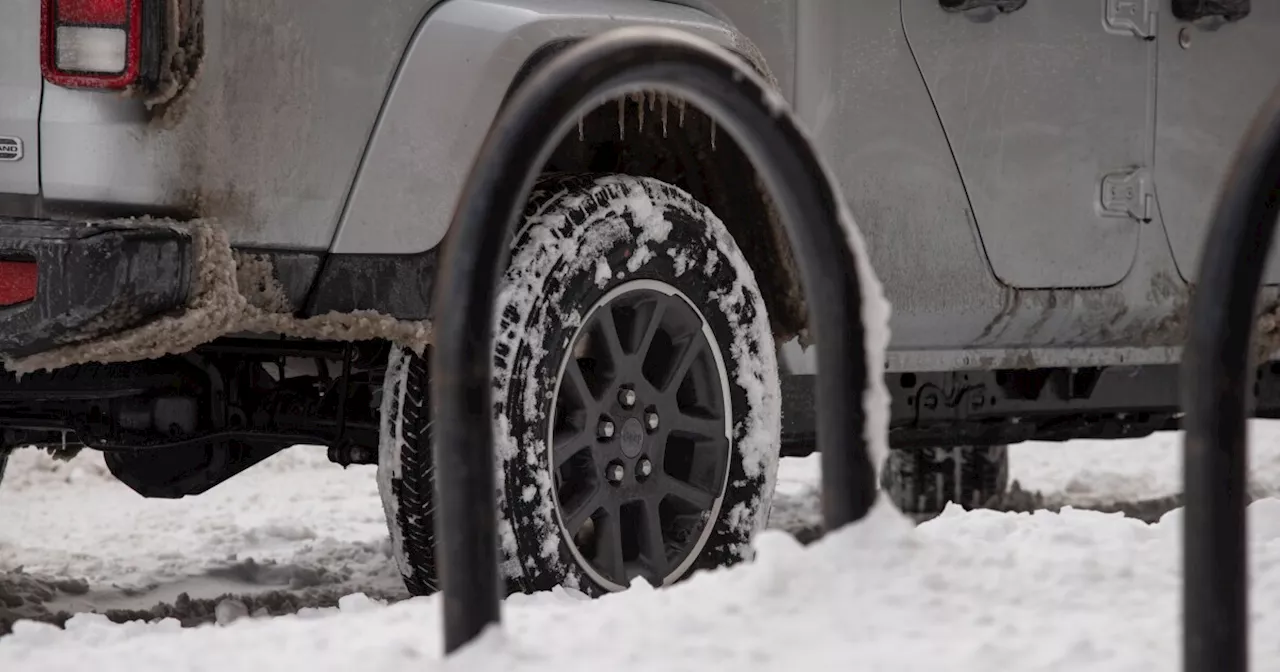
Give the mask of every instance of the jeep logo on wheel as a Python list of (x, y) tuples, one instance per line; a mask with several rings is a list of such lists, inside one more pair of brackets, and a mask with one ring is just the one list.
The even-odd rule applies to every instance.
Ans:
[(639, 455), (642, 449), (645, 435), (641, 422), (635, 418), (631, 418), (623, 423), (620, 439), (622, 452), (629, 458), (634, 458)]
[(20, 138), (9, 136), (0, 136), (0, 161), (7, 162), (14, 162), (23, 159), (23, 145)]

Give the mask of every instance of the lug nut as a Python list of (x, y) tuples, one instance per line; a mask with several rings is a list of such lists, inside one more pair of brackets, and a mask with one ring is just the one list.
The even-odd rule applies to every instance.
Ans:
[(655, 430), (659, 427), (660, 420), (657, 413), (653, 411), (646, 413), (645, 419), (646, 425), (650, 431)]
[(642, 458), (637, 465), (637, 471), (641, 477), (647, 477), (651, 475), (653, 467), (651, 461), (647, 458)]
[(624, 408), (630, 408), (635, 405), (637, 398), (636, 392), (632, 389), (628, 388), (622, 388), (618, 394), (618, 399)]
[(609, 482), (613, 484), (617, 484), (621, 482), (624, 477), (625, 473), (624, 467), (620, 464), (610, 464), (606, 469), (606, 477)]
[(607, 419), (601, 421), (598, 426), (598, 436), (605, 439), (612, 438), (615, 433), (615, 426), (613, 422)]

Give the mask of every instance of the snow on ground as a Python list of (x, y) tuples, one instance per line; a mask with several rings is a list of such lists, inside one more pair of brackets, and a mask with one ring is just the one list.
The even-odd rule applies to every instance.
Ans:
[(181, 592), (210, 598), (224, 593), (334, 585), (403, 592), (390, 559), (386, 525), (378, 499), (373, 467), (352, 467), (345, 471), (328, 461), (322, 448), (303, 447), (283, 452), (201, 496), (179, 500), (146, 500), (112, 478), (98, 454), (86, 451), (71, 462), (57, 462), (41, 451), (15, 451), (0, 490), (0, 511), (7, 512), (0, 530), (0, 572), (21, 567), (25, 573), (87, 581), (89, 594), (63, 595), (47, 604), (51, 610), (142, 608), (160, 601), (172, 602)]
[[(1011, 475), (1027, 490), (1058, 494), (1067, 503), (1083, 506), (1120, 501), (1137, 501), (1169, 496), (1181, 492), (1181, 433), (1170, 432), (1132, 440), (1080, 440), (1063, 443), (1023, 443), (1011, 448)], [(1251, 444), (1250, 467), (1250, 492), (1255, 497), (1280, 497), (1280, 421), (1255, 421), (1248, 426)]]
[[(1174, 669), (1178, 652), (1178, 511), (1151, 525), (1119, 516), (1076, 510), (1027, 514), (954, 510), (915, 528), (882, 507), (872, 519), (803, 548), (787, 533), (775, 530), (759, 540), (756, 562), (728, 570), (703, 573), (673, 589), (653, 591), (643, 587), (592, 602), (567, 591), (509, 598), (505, 605), (506, 625), (448, 665), (471, 672), (518, 670), (849, 669), (936, 670), (1041, 669)], [(110, 478), (94, 454), (61, 464), (37, 452), (17, 452), (0, 493), (0, 571), (83, 580), (83, 588), (60, 592), (49, 605), (61, 609), (137, 607), (173, 600), (179, 592), (205, 597), (278, 588), (300, 591), (312, 586), (389, 595), (399, 590), (387, 551), (386, 534), (371, 468), (330, 466), (321, 451), (302, 448), (284, 453), (198, 498), (172, 502), (143, 500)], [(179, 629), (176, 621), (112, 625), (99, 616), (76, 615), (63, 632), (50, 625), (22, 621), (0, 643), (0, 670), (219, 670), (330, 669), (417, 670), (441, 668), (439, 599), (420, 598), (387, 605), (352, 594), (333, 609), (306, 609), (293, 616), (241, 619), (229, 625)], [(1025, 487), (1077, 504), (1167, 496), (1178, 492), (1179, 436), (1171, 433), (1137, 441), (1023, 445), (1012, 449), (1012, 476)], [(1280, 627), (1280, 499), (1262, 499), (1251, 506), (1254, 629), (1262, 633)], [(818, 458), (784, 461), (772, 526), (795, 532), (816, 522)], [(1280, 423), (1254, 423), (1254, 495), (1280, 493)], [(1280, 639), (1253, 637), (1255, 669), (1280, 670)]]
[[(506, 603), (507, 624), (447, 666), (472, 672), (532, 670), (590, 670), (827, 669), (958, 670), (1021, 669), (1052, 670), (1168, 670), (1177, 664), (1177, 518), (1154, 525), (1093, 512), (1054, 514), (951, 513), (915, 529), (883, 509), (873, 520), (828, 537), (806, 551), (784, 533), (772, 532), (760, 540), (760, 556), (752, 566), (701, 574), (678, 588), (656, 592), (644, 588), (592, 602), (566, 592), (516, 597)], [(354, 596), (341, 609), (186, 630), (173, 623), (108, 625), (101, 618), (77, 616), (63, 633), (48, 625), (24, 623), (0, 643), (0, 666), (8, 670), (270, 670), (274, 669), (419, 671), (444, 668), (439, 656), (439, 599), (427, 597), (383, 608)], [(1254, 505), (1256, 627), (1260, 633), (1276, 628), (1280, 593), (1280, 502), (1265, 500)], [(1255, 670), (1280, 670), (1280, 641), (1256, 636)]]

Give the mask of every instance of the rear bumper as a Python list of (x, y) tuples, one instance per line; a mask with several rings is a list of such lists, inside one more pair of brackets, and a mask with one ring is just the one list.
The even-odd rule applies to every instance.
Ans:
[(0, 260), (33, 261), (37, 263), (37, 282), (34, 300), (0, 309), (0, 353), (12, 357), (21, 357), (133, 327), (186, 304), (191, 285), (192, 251), (190, 235), (172, 228), (131, 222), (89, 224), (0, 218)]

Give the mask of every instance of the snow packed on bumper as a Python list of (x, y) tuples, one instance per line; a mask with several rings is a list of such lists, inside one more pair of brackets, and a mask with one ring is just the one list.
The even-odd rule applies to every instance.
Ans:
[(302, 319), (291, 314), (269, 262), (262, 257), (233, 251), (226, 232), (209, 221), (198, 221), (184, 224), (155, 224), (187, 230), (191, 236), (197, 262), (193, 274), (193, 290), (187, 308), (179, 314), (163, 316), (145, 324), (86, 342), (69, 345), (25, 357), (5, 359), (5, 368), (18, 373), (55, 369), (77, 364), (137, 361), (184, 353), (222, 336), (235, 333), (257, 333), (336, 341), (385, 339), (420, 352), (431, 342), (431, 323), (404, 321), (373, 311), (334, 312)]

